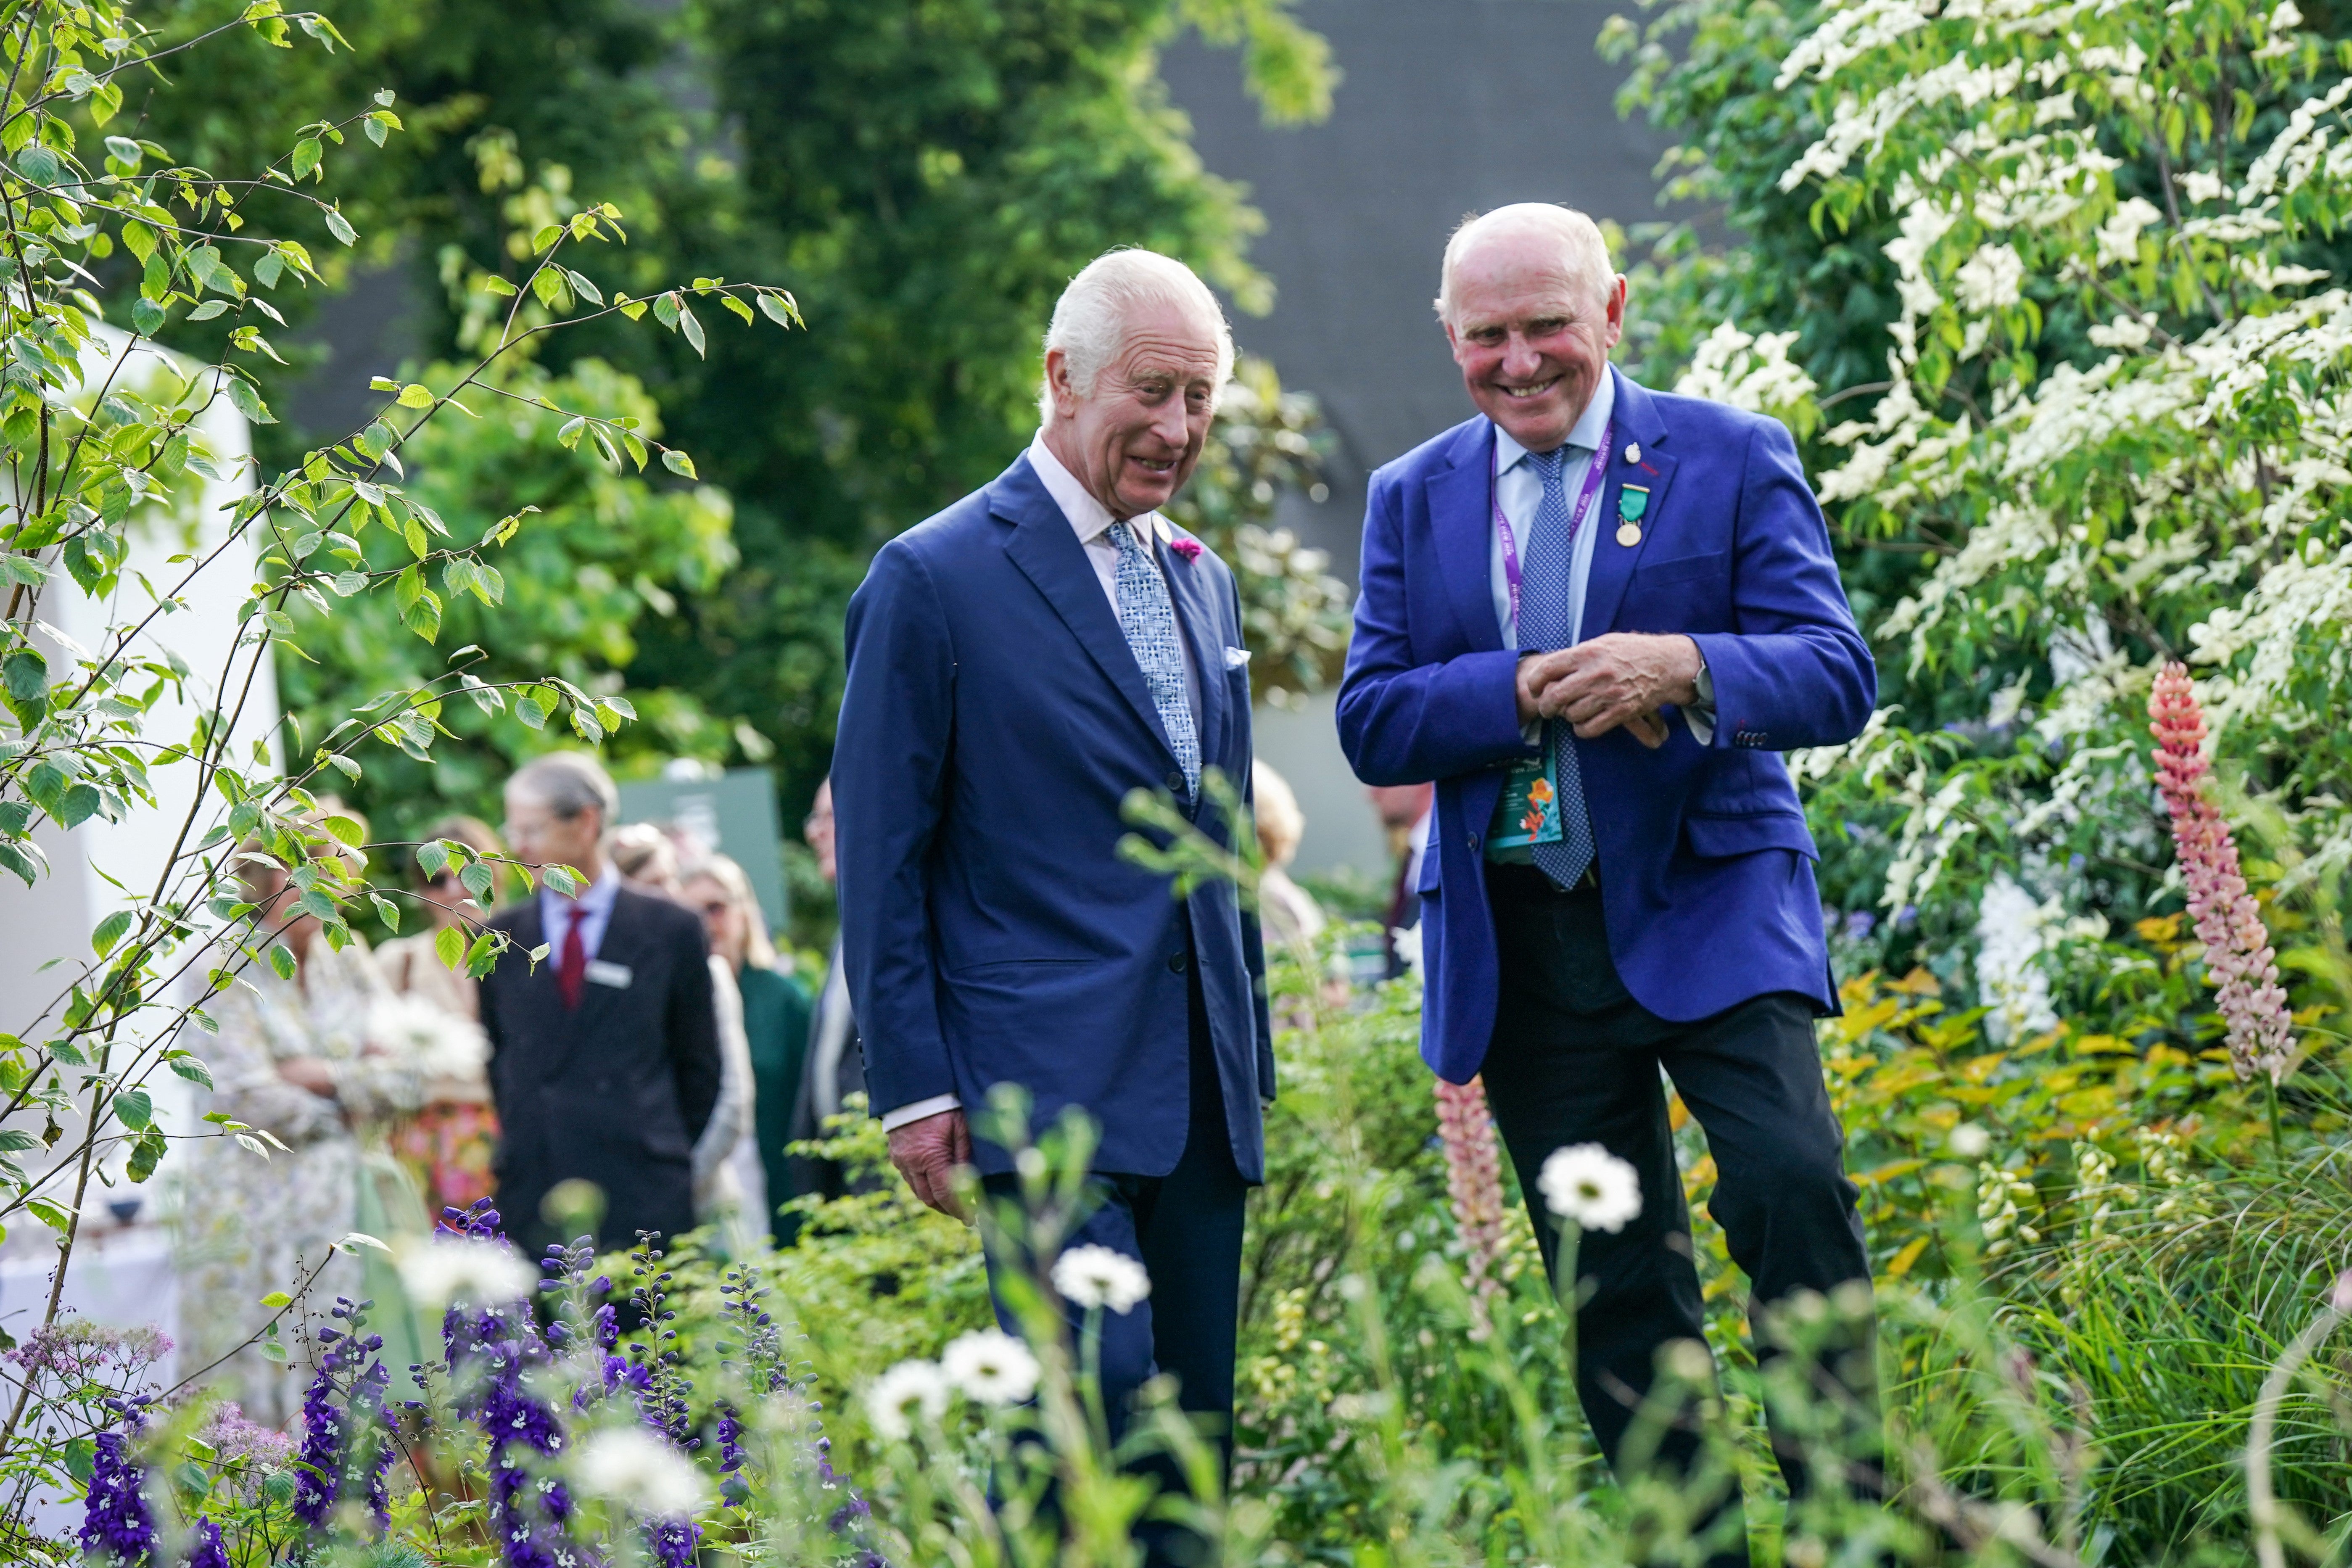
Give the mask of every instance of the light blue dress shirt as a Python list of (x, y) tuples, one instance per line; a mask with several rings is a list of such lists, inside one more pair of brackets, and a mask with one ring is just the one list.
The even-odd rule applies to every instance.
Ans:
[(538, 895), (545, 936), (551, 948), (551, 959), (559, 964), (572, 923), (578, 922), (585, 956), (592, 961), (597, 957), (622, 882), (616, 868), (608, 861), (602, 866), (596, 879), (575, 899), (560, 895), (542, 882)]
[[(1528, 449), (1497, 426), (1496, 432), (1496, 497), (1509, 525), (1523, 564), (1527, 557), (1528, 531), (1541, 502), (1542, 480), (1527, 458)], [(1606, 430), (1615, 405), (1614, 377), (1604, 373), (1590, 402), (1566, 440), (1570, 458), (1565, 467), (1565, 481), (1570, 510), (1587, 479), (1590, 462)], [(1575, 539), (1570, 568), (1571, 642), (1582, 640), (1581, 618), (1602, 499), (1597, 494)], [(1516, 647), (1516, 626), (1500, 531), (1496, 529), (1490, 542), (1490, 583), (1505, 647)]]

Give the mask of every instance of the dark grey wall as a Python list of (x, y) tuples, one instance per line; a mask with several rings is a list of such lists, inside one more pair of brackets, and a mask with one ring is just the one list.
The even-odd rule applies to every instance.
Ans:
[(1472, 412), (1431, 309), (1445, 237), (1465, 214), (1519, 200), (1558, 200), (1625, 225), (1661, 217), (1653, 172), (1667, 143), (1644, 122), (1620, 120), (1612, 100), (1623, 71), (1598, 58), (1593, 42), (1612, 13), (1640, 14), (1630, 0), (1306, 0), (1297, 15), (1328, 39), (1344, 77), (1328, 121), (1309, 128), (1267, 128), (1243, 90), (1235, 57), (1188, 40), (1169, 51), (1162, 68), (1175, 101), (1192, 116), (1195, 144), (1210, 170), (1244, 184), (1268, 225), (1250, 253), (1278, 290), (1270, 316), (1234, 318), (1241, 347), (1270, 356), (1288, 386), (1315, 393), (1340, 442), (1329, 499), (1319, 507), (1297, 500), (1284, 519), (1332, 557), (1335, 570), (1352, 580), (1368, 471)]

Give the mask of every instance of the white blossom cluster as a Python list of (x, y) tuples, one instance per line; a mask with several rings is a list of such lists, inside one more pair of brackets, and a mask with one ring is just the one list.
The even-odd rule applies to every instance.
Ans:
[[(2352, 867), (2352, 795), (2332, 782), (2352, 760), (2336, 749), (2352, 656), (2352, 290), (2311, 262), (2352, 217), (2352, 79), (2336, 73), (2292, 1), (2249, 13), (2203, 0), (1828, 0), (1780, 67), (1779, 87), (1810, 95), (1822, 130), (1780, 182), (1817, 193), (1830, 215), (1891, 212), (1898, 315), (1888, 330), (1884, 392), (1822, 436), (1843, 457), (1817, 479), (1822, 499), (1854, 533), (1917, 542), (1936, 562), (1871, 629), (1904, 647), (1915, 678), (1951, 667), (1955, 647), (2032, 660), (2033, 677), (2000, 689), (1969, 733), (2009, 740), (1969, 753), (1884, 712), (1859, 741), (1796, 759), (1809, 784), (1860, 776), (1897, 806), (1882, 905), (1906, 912), (1939, 893), (1960, 900), (1951, 923), (1976, 926), (1982, 998), (2011, 1030), (2040, 1027), (2050, 1008), (2043, 963), (2054, 942), (2089, 933), (2060, 895), (2039, 899), (1996, 877), (2000, 866), (2064, 865), (2080, 846), (2142, 866), (2168, 858), (2150, 822), (2146, 704), (2154, 664), (2188, 658), (2221, 748), (2275, 757), (2294, 778), (2275, 801), (2298, 846), (2284, 886)], [(1692, 391), (1763, 407), (1748, 384), (1801, 405), (1801, 371), (1767, 373), (1769, 336), (1723, 327), (1692, 368)], [(2210, 81), (2252, 72), (2266, 117), (2214, 108)]]

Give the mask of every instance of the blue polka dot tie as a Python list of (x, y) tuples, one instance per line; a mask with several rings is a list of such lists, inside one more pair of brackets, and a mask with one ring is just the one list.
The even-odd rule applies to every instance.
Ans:
[(1118, 624), (1138, 661), (1183, 776), (1188, 795), (1197, 795), (1201, 764), (1198, 740), (1189, 700), (1179, 630), (1167, 583), (1128, 522), (1116, 522), (1107, 531), (1119, 553), (1115, 580)]
[[(1542, 481), (1541, 499), (1528, 535), (1522, 575), (1517, 640), (1518, 649), (1551, 651), (1570, 647), (1574, 631), (1571, 572), (1575, 540), (1564, 483), (1571, 448), (1564, 445), (1549, 452), (1526, 455)], [(1532, 846), (1534, 863), (1562, 889), (1575, 885), (1594, 860), (1594, 844), (1582, 788), (1577, 743), (1569, 722), (1549, 719), (1543, 722), (1542, 742), (1552, 761), (1561, 834), (1560, 840)]]

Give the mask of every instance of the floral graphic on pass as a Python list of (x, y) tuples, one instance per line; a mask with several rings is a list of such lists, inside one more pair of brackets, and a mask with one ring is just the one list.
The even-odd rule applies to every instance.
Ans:
[(1530, 784), (1528, 790), (1528, 799), (1537, 806), (1548, 806), (1554, 798), (1554, 788), (1549, 778), (1539, 777)]

